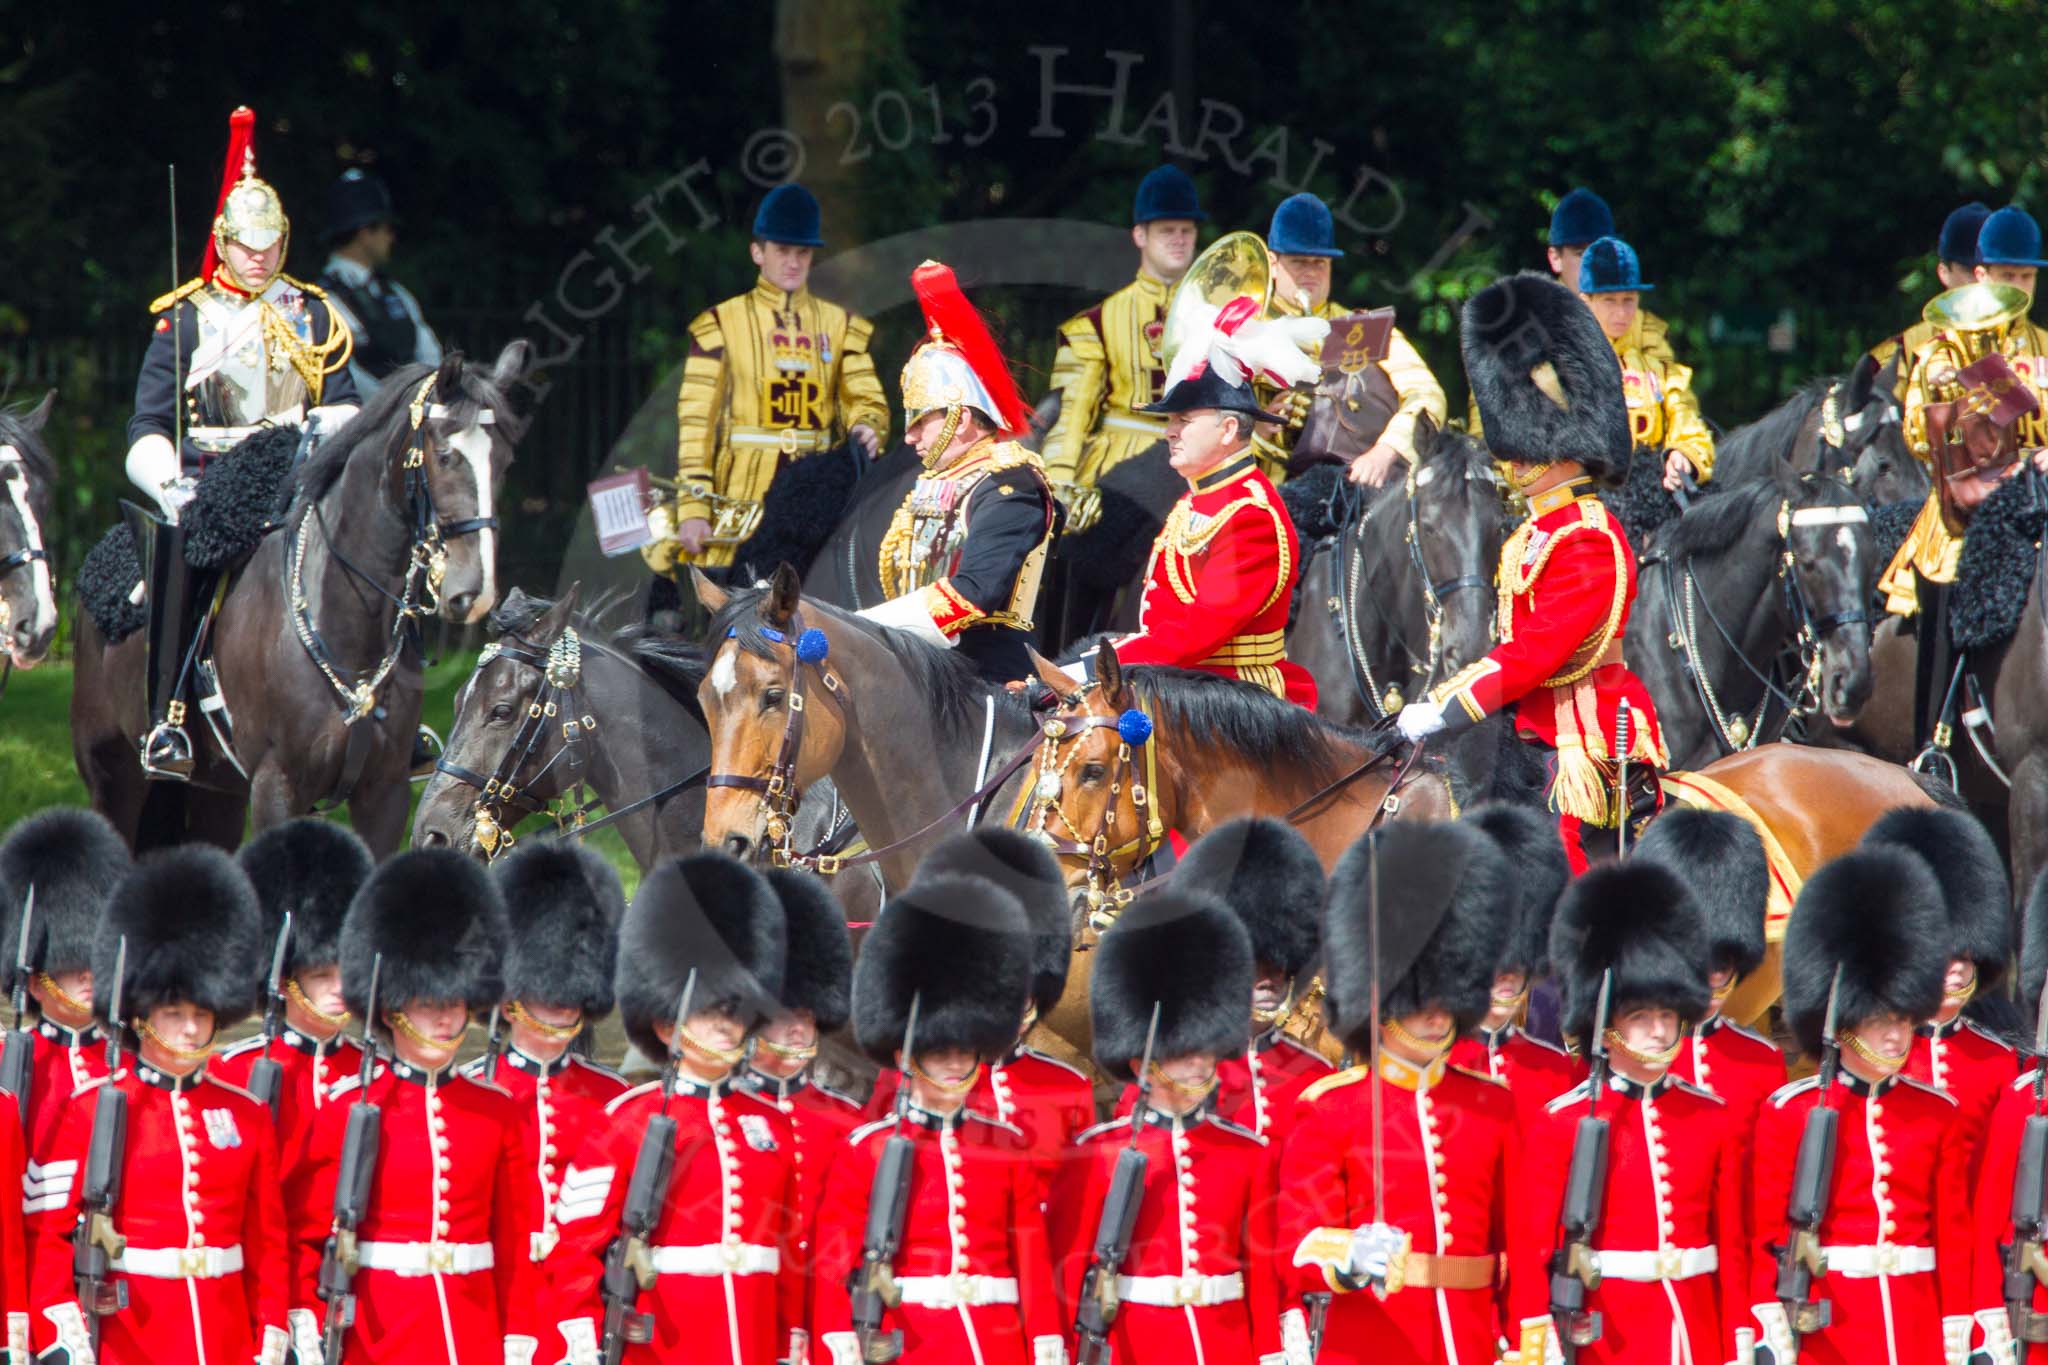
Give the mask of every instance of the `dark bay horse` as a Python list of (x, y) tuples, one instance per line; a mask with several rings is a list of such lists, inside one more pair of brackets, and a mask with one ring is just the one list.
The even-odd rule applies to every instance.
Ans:
[(1395, 708), (1392, 693), (1411, 700), (1428, 686), (1482, 656), (1491, 647), (1495, 612), (1493, 585), (1507, 527), (1497, 472), (1484, 445), (1460, 432), (1446, 432), (1402, 485), (1368, 491), (1335, 479), (1338, 532), (1305, 549), (1297, 608), (1287, 636), (1287, 654), (1316, 677), (1319, 715), (1337, 724), (1354, 726), (1375, 723)]
[[(1638, 592), (1624, 638), (1624, 656), (1652, 693), (1672, 765), (1685, 769), (1781, 736), (1796, 714), (1815, 707), (1835, 726), (1851, 724), (1872, 691), (1869, 600), (1877, 569), (1867, 515), (1853, 491), (1839, 480), (1795, 472), (1786, 462), (1775, 461), (1743, 484), (1717, 479), (1677, 518), (1663, 526), (1639, 559)], [(1780, 668), (1781, 653), (1793, 662)]]
[(409, 792), (408, 769), (424, 686), (415, 639), (419, 616), (479, 622), (495, 603), (496, 494), (524, 425), (506, 396), (527, 365), (528, 343), (514, 340), (489, 367), (451, 354), (438, 369), (415, 365), (396, 372), (366, 407), (302, 466), (282, 529), (269, 535), (227, 582), (212, 632), (212, 650), (233, 727), (233, 753), (211, 739), (197, 714), (188, 721), (200, 759), (191, 784), (145, 783), (135, 743), (146, 728), (143, 631), (109, 647), (90, 619), (81, 621), (72, 709), (74, 756), (94, 806), (133, 842), (149, 844), (199, 839), (233, 849), (251, 815), (258, 830), (303, 813), (339, 794), (351, 766), (358, 770), (346, 798), (352, 825), (379, 857), (394, 851), (402, 838)]
[(46, 530), (52, 517), (56, 469), (41, 438), (56, 397), (54, 388), (32, 409), (0, 410), (0, 655), (0, 687), (12, 667), (32, 668), (43, 660), (57, 631), (58, 617), (54, 586), (55, 568), (48, 555)]
[(1799, 471), (1841, 479), (1869, 504), (1923, 499), (1930, 484), (1924, 468), (1907, 450), (1901, 425), (1902, 411), (1895, 396), (1896, 360), (1879, 369), (1865, 359), (1843, 376), (1812, 380), (1770, 413), (1721, 437), (1716, 444), (1715, 478), (1747, 481), (1778, 461)]

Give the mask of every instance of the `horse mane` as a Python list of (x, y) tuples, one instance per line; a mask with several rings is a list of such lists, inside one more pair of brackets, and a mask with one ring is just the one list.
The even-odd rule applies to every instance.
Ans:
[[(332, 437), (323, 441), (298, 473), (298, 494), (309, 500), (325, 495), (361, 445), (384, 440), (394, 426), (394, 415), (407, 407), (420, 381), (440, 370), (450, 369), (448, 359), (439, 367), (417, 364), (400, 367), (385, 379), (377, 392), (347, 424)], [(491, 409), (497, 423), (515, 443), (527, 422), (515, 412), (506, 394), (493, 382), (491, 366), (462, 358), (457, 381), (465, 402)]]
[(54, 492), (56, 485), (56, 466), (38, 432), (32, 432), (22, 419), (32, 406), (18, 406), (0, 409), (0, 445), (12, 446), (20, 455), (31, 477), (45, 489)]
[(1492, 454), (1482, 442), (1467, 433), (1454, 430), (1448, 430), (1439, 434), (1434, 447), (1421, 463), (1427, 468), (1442, 468), (1447, 472), (1462, 475), (1478, 471), (1492, 475), (1494, 462)]
[(1822, 375), (1809, 380), (1783, 403), (1754, 422), (1732, 431), (1716, 442), (1715, 480), (1727, 479), (1744, 483), (1765, 473), (1769, 462), (1779, 461), (1808, 416), (1823, 402), (1828, 391), (1837, 381), (1837, 375)]
[(1312, 780), (1327, 781), (1338, 775), (1345, 757), (1337, 745), (1351, 733), (1321, 720), (1307, 709), (1256, 686), (1216, 674), (1161, 665), (1132, 665), (1121, 670), (1126, 683), (1150, 699), (1158, 707), (1157, 721), (1220, 743), (1267, 766), (1301, 771)]
[(1734, 547), (1767, 504), (1789, 500), (1795, 507), (1855, 505), (1858, 501), (1855, 491), (1837, 479), (1796, 473), (1781, 460), (1761, 474), (1728, 484), (1718, 477), (1706, 487), (1684, 514), (1667, 524), (1657, 548), (1674, 561), (1696, 557), (1712, 558)]
[[(624, 588), (599, 595), (589, 606), (572, 613), (571, 620), (585, 647), (614, 655), (641, 672), (701, 721), (702, 716), (696, 690), (704, 675), (699, 655), (687, 642), (637, 623), (614, 631), (608, 618), (633, 595)], [(528, 635), (557, 604), (558, 600), (520, 593), (516, 602), (509, 597), (492, 611), (487, 622), (490, 633), (497, 638), (511, 637), (533, 644)]]

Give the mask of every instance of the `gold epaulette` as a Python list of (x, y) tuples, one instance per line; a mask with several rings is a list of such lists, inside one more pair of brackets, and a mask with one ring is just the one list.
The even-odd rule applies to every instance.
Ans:
[(315, 284), (280, 273), (278, 278), (316, 299), (326, 301), (327, 293), (323, 288)]
[(1453, 1063), (1447, 1065), (1447, 1070), (1458, 1073), (1467, 1077), (1505, 1090), (1509, 1088), (1507, 1081), (1486, 1073)]
[(1369, 1078), (1371, 1071), (1369, 1065), (1359, 1065), (1332, 1074), (1321, 1079), (1304, 1089), (1299, 1096), (1301, 1102), (1311, 1102), (1331, 1092)]
[(203, 288), (207, 281), (202, 277), (195, 277), (151, 302), (148, 311), (152, 314), (160, 313), (170, 308), (179, 301)]
[(1028, 466), (1043, 474), (1044, 468), (1038, 453), (1015, 441), (997, 442), (989, 453), (987, 469), (991, 472), (1022, 466)]

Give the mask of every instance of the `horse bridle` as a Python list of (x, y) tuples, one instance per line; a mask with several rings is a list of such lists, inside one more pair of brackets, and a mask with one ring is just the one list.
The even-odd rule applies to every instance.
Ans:
[[(596, 731), (598, 722), (578, 694), (582, 677), (581, 638), (573, 627), (565, 626), (544, 654), (518, 640), (488, 643), (478, 658), (478, 672), (502, 657), (538, 670), (543, 678), (493, 772), (487, 776), (451, 761), (444, 751), (435, 769), (481, 792), (474, 813), (474, 840), (488, 861), (515, 844), (511, 829), (523, 816), (554, 812), (549, 803), (527, 793), (561, 761), (570, 769), (570, 787), (564, 802), (573, 804), (585, 770), (582, 742)], [(538, 754), (560, 716), (561, 745), (522, 783), (519, 776)], [(581, 828), (587, 804), (571, 813), (574, 827)], [(517, 813), (508, 823), (505, 818), (508, 808)], [(558, 828), (568, 822), (556, 815)]]
[[(808, 668), (840, 707), (843, 725), (850, 731), (853, 720), (853, 700), (849, 689), (825, 661), (829, 646), (822, 631), (805, 629), (799, 611), (791, 611), (786, 629), (763, 624), (755, 627), (766, 639), (790, 648), (790, 661), (784, 677), (785, 722), (775, 758), (766, 774), (709, 773), (704, 782), (707, 788), (731, 788), (759, 793), (768, 815), (767, 828), (772, 860), (779, 866), (809, 866), (829, 876), (845, 861), (830, 855), (801, 855), (793, 846), (795, 816), (803, 791), (796, 777), (805, 725), (806, 702), (800, 679)], [(736, 639), (737, 627), (728, 629), (727, 639)]]
[[(1141, 696), (1136, 707), (1119, 715), (1097, 715), (1073, 710), (1084, 702), (1088, 687), (1063, 699), (1063, 710), (1043, 721), (1035, 748), (1038, 758), (1036, 776), (1012, 822), (1059, 855), (1085, 858), (1087, 864), (1085, 893), (1091, 920), (1129, 904), (1136, 892), (1121, 885), (1113, 863), (1127, 854), (1135, 854), (1135, 864), (1142, 866), (1165, 840), (1165, 830), (1151, 796), (1157, 789), (1157, 748), (1151, 711)], [(1105, 727), (1117, 729), (1119, 740), (1101, 821), (1093, 835), (1084, 837), (1067, 816), (1059, 801), (1068, 771), (1081, 751), (1080, 738)], [(1131, 837), (1112, 847), (1119, 802), (1126, 781), (1137, 777), (1132, 745), (1143, 750), (1143, 780), (1129, 781), (1136, 828)], [(1055, 833), (1048, 824), (1056, 816), (1070, 838)], [(1068, 740), (1076, 741), (1061, 759), (1061, 746)]]

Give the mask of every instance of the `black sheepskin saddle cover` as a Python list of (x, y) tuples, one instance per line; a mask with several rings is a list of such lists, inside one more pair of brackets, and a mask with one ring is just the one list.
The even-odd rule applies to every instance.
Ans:
[(1866, 506), (1873, 543), (1874, 560), (1880, 575), (1897, 554), (1924, 504), (1924, 498)]
[(1345, 480), (1343, 466), (1324, 463), (1315, 465), (1289, 478), (1280, 488), (1281, 499), (1294, 526), (1304, 554), (1314, 542), (1337, 535), (1365, 499), (1354, 494), (1363, 493)]
[(843, 518), (867, 459), (852, 442), (793, 461), (775, 475), (764, 498), (761, 525), (738, 552), (736, 582), (750, 582), (770, 576), (778, 565), (785, 562), (800, 570), (811, 563)]
[(1645, 448), (1634, 452), (1629, 462), (1627, 476), (1621, 487), (1601, 487), (1598, 496), (1607, 509), (1621, 524), (1631, 547), (1641, 554), (1656, 531), (1680, 513), (1672, 494), (1662, 486), (1663, 468), (1661, 455)]
[(1950, 602), (1950, 631), (1955, 648), (1965, 650), (2001, 644), (2013, 637), (2021, 621), (2039, 556), (2038, 546), (2048, 515), (2037, 481), (2026, 471), (2004, 480), (1979, 506), (1968, 524)]
[[(206, 468), (180, 521), (186, 530), (185, 553), (189, 566), (207, 572), (231, 568), (252, 553), (273, 525), (272, 518), (282, 503), (300, 437), (299, 427), (273, 427), (254, 433)], [(119, 523), (104, 534), (82, 560), (76, 580), (81, 601), (108, 644), (118, 643), (147, 623), (147, 611), (134, 592), (143, 575), (128, 526)]]

